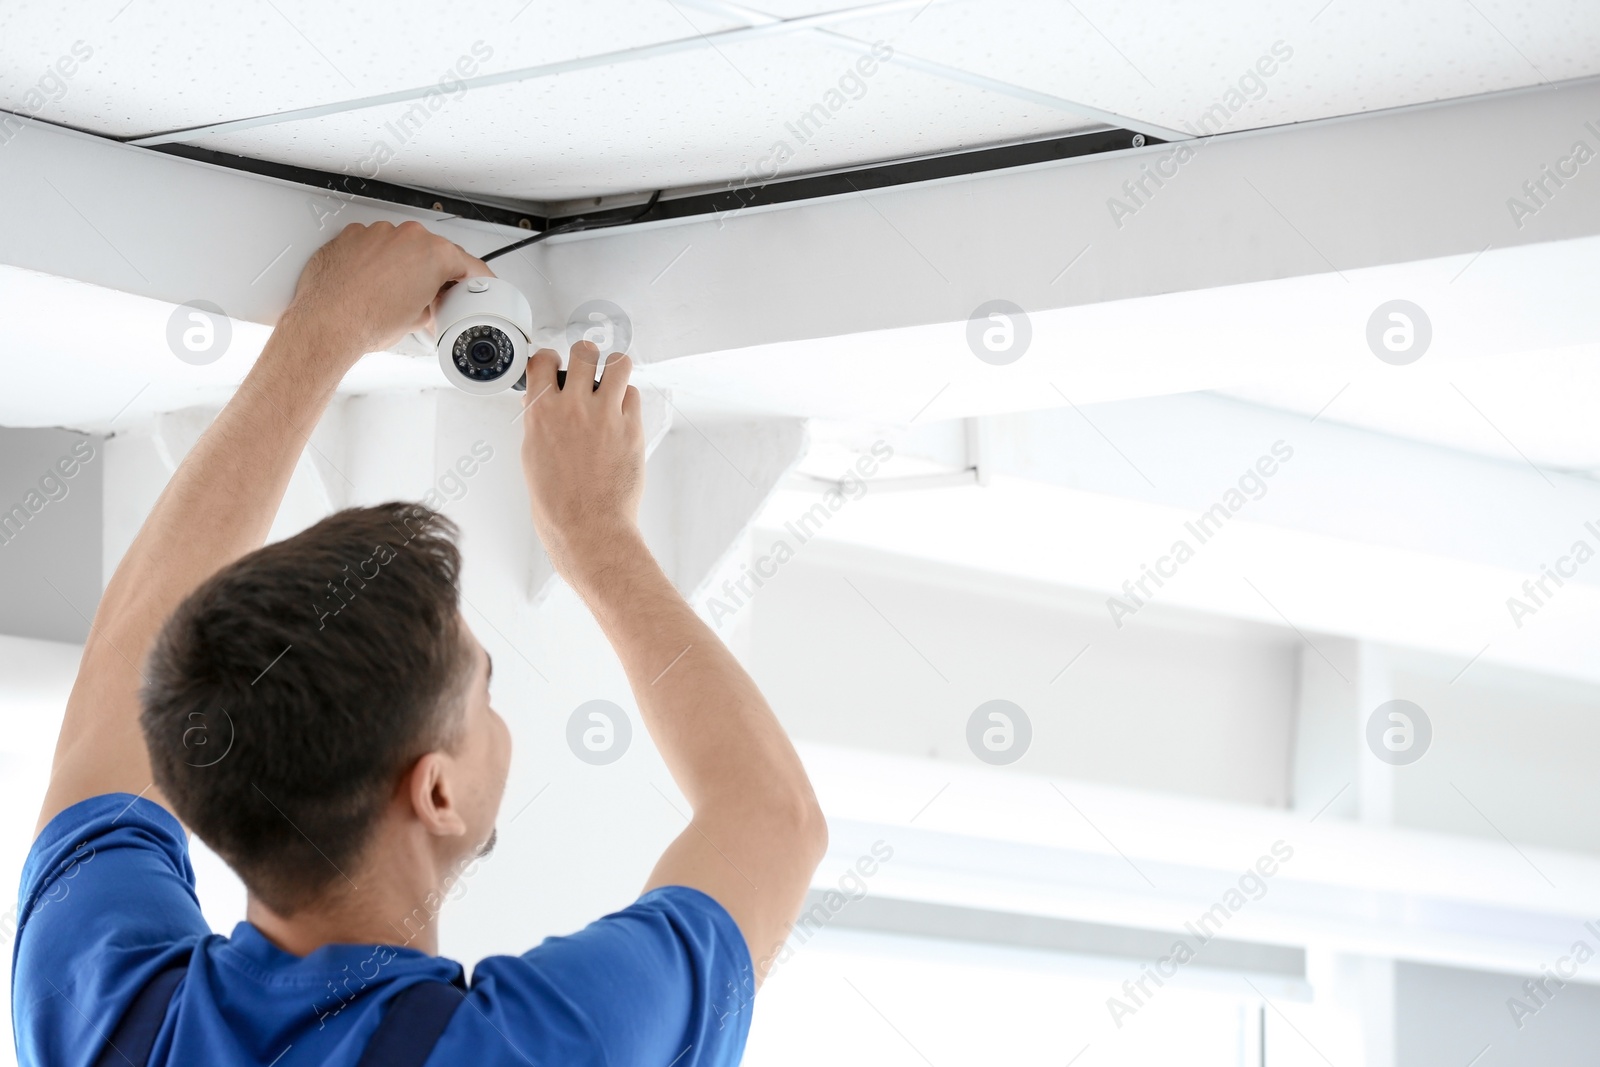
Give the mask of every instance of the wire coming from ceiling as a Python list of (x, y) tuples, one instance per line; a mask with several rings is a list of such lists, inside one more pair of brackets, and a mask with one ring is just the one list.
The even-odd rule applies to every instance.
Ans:
[(615, 226), (641, 221), (654, 210), (663, 192), (658, 189), (651, 196), (642, 209), (628, 216), (593, 219), (578, 216), (560, 224), (552, 226), (532, 236), (494, 250), (480, 257), (485, 262), (557, 235)]

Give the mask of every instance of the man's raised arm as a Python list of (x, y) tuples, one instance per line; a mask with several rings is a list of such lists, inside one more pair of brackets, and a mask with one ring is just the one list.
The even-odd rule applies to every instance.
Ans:
[[(683, 885), (702, 890), (725, 906), (744, 934), (760, 980), (791, 927), (827, 842), (826, 825), (806, 774), (786, 734), (751, 678), (672, 586), (646, 547), (635, 524), (644, 475), (643, 437), (638, 390), (627, 384), (632, 364), (625, 356), (612, 356), (596, 392), (583, 387), (556, 389), (556, 354), (546, 349), (529, 361), (523, 457), (536, 528), (559, 572), (588, 604), (621, 659), (647, 727), (693, 809), (690, 826), (665, 850), (647, 886)], [(599, 353), (583, 342), (572, 353), (576, 367), (587, 361), (591, 373), (570, 377), (569, 385), (590, 378)]]
[[(484, 264), (416, 223), (351, 226), (317, 252), (302, 275), (293, 300), (240, 389), (180, 465), (115, 572), (100, 601), (67, 706), (38, 828), (79, 800), (111, 792), (141, 794), (159, 802), (139, 721), (139, 690), (146, 653), (165, 620), (186, 595), (217, 570), (263, 544), (305, 442), (345, 373), (364, 353), (388, 347), (411, 329), (430, 323), (438, 291), (449, 281), (490, 272)], [(240, 665), (240, 670), (262, 670), (268, 664)]]

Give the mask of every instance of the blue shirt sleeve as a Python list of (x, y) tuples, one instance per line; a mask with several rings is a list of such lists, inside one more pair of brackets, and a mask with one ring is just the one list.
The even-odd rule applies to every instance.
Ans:
[[(484, 958), (474, 970), (472, 990), (480, 1012), (463, 1011), (441, 1042), (432, 1063), (452, 1063), (458, 1048), (463, 1055), (483, 1045), (480, 1021), (499, 1030), (517, 1055), (538, 1063), (730, 1067), (740, 1062), (748, 1033), (755, 986), (750, 957), (743, 935), (726, 910), (710, 896), (689, 887), (671, 886), (649, 891), (631, 906), (596, 921), (574, 935), (550, 938), (523, 955)], [(537, 1047), (518, 1047), (519, 1034), (537, 1035)]]
[(107, 794), (75, 804), (54, 817), (33, 844), (22, 873), (12, 971), (12, 1000), (20, 1063), (69, 1063), (83, 1058), (83, 1049), (97, 1049), (140, 988), (157, 972), (192, 949), (193, 944), (210, 933), (197, 900), (185, 833), (176, 819), (160, 805), (125, 794)]

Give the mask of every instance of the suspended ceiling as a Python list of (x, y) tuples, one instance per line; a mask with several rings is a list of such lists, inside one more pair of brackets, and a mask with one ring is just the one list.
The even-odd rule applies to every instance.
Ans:
[[(328, 170), (358, 170), (380, 141), (394, 152), (379, 176), (394, 183), (547, 200), (727, 182), (766, 159), (793, 122), (819, 104), (829, 117), (783, 167), (788, 174), (1105, 127), (1183, 131), (1224, 107), (1229, 132), (1565, 82), (1600, 72), (1600, 7), (1474, 0), (1397, 5), (1331, 0), (1256, 10), (1241, 3), (1146, 5), (1130, 12), (1095, 3), (895, 3), (790, 26), (822, 5), (747, 10), (708, 0), (452, 9), (437, 33), (417, 33), (438, 11), (415, 4), (363, 15), (277, 1), (242, 10), (178, 16), (145, 0), (115, 0), (84, 15), (13, 5), (0, 14), (0, 105), (47, 122), (133, 142), (187, 144)], [(671, 225), (539, 248), (563, 285), (583, 276), (630, 288), (639, 335), (705, 355), (698, 382), (669, 363), (648, 369), (693, 414), (694, 387), (735, 381), (726, 352), (767, 338), (700, 343), (692, 331), (756, 307), (813, 345), (783, 368), (769, 345), (728, 404), (750, 408), (757, 389), (796, 395), (797, 368), (869, 343), (882, 358), (884, 321), (861, 307), (943, 287), (956, 315), (905, 320), (956, 326), (927, 344), (903, 346), (908, 364), (942, 376), (925, 384), (865, 357), (812, 388), (881, 404), (914, 381), (899, 419), (993, 413), (1073, 395), (1107, 431), (1109, 466), (1140, 450), (1078, 390), (1085, 372), (1134, 366), (1141, 348), (1174, 375), (1128, 396), (1207, 387), (1306, 415), (1491, 454), (1544, 491), (1548, 468), (1600, 469), (1587, 418), (1600, 391), (1586, 303), (1567, 292), (1592, 273), (1594, 185), (1578, 183), (1523, 233), (1504, 217), (1503, 198), (1583, 133), (1570, 109), (1590, 87), (1512, 97), (1542, 111), (1516, 127), (1442, 123), (1443, 108), (1218, 141), (1204, 167), (1125, 230), (1103, 216), (1111, 170), (1149, 156), (1093, 160), (1028, 203), (926, 190), (798, 211), (753, 255), (748, 232), (690, 238)], [(228, 288), (233, 314), (269, 287), (284, 290), (314, 241), (262, 207), (270, 192), (226, 192), (233, 175), (96, 142), (116, 166), (27, 166), (29, 145), (0, 149), (16, 180), (0, 261), (45, 270), (0, 286), (14, 375), (6, 422), (74, 421), (93, 405), (98, 425), (223, 396), (259, 346), (269, 314), (240, 325), (234, 362), (197, 369), (172, 361), (163, 330), (173, 301)], [(973, 390), (943, 388), (941, 358), (978, 372), (957, 321), (995, 289), (1029, 306), (1056, 284), (1115, 328), (1050, 336), (1041, 310), (1036, 354), (1012, 378), (1058, 358), (1067, 387), (985, 407), (956, 408)], [(1403, 371), (1371, 361), (1359, 330), (1374, 304), (1399, 292), (1422, 301), (1439, 321), (1438, 359)], [(1270, 337), (1275, 375), (1190, 379), (1175, 372), (1229, 366), (1228, 355), (1275, 324), (1304, 327), (1339, 310), (1319, 349), (1291, 328)], [(365, 365), (357, 389), (438, 385), (434, 367), (395, 356)], [(49, 327), (69, 317), (92, 336), (117, 338), (71, 364), (22, 358), (53, 349)], [(465, 54), (481, 80), (398, 135), (406, 116)], [(896, 52), (833, 109), (828, 94), (878, 40)], [(1409, 153), (1436, 157), (1430, 180), (1390, 193)], [(1372, 148), (1368, 127), (1417, 118), (1420, 133)], [(1164, 313), (1108, 299), (1132, 275)], [(1239, 260), (1286, 284), (1240, 294)], [(80, 42), (89, 53), (67, 78), (45, 73)], [(194, 182), (134, 180), (157, 162)], [(1272, 160), (1274, 141), (1302, 136), (1318, 143)], [(1562, 645), (1553, 655), (1589, 665), (1592, 653)], [(78, 156), (88, 139), (50, 130)], [(1418, 232), (1440, 247), (1403, 254)], [(782, 249), (793, 264), (761, 263), (765, 249)], [(1373, 281), (1351, 262), (1398, 271)], [(1147, 435), (1166, 448), (1205, 439)], [(760, 288), (777, 289), (782, 303), (759, 304)], [(42, 241), (17, 237), (53, 219)], [(1428, 215), (1444, 204), (1450, 231)]]
[[(1250, 129), (1556, 82), (1600, 73), (1600, 7), (1582, 0), (1426, 0), (1412, 3), (1330, 0), (1264, 5), (1243, 0), (1117, 4), (1101, 0), (935, 0), (839, 6), (822, 0), (765, 0), (756, 8), (713, 0), (598, 0), (582, 4), (482, 3), (449, 7), (417, 2), (346, 8), (294, 0), (182, 11), (145, 0), (108, 0), (92, 5), (11, 4), (0, 12), (0, 108), (118, 139), (162, 140), (334, 172), (373, 170), (388, 182), (489, 197), (558, 201), (594, 195), (718, 185), (761, 170), (789, 175), (1119, 125), (1154, 133)], [(90, 53), (65, 80), (47, 72), (77, 45)], [(855, 65), (874, 44), (894, 56), (865, 74)]]

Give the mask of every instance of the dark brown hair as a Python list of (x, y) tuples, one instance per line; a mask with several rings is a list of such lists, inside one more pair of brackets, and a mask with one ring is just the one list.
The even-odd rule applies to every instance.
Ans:
[(156, 783), (183, 822), (232, 866), (255, 896), (281, 914), (292, 914), (346, 881), (402, 774), (421, 754), (453, 745), (462, 712), (460, 697), (471, 663), (457, 608), (460, 561), (454, 523), (419, 504), (391, 503), (340, 511), (291, 538), (260, 548), (221, 570), (188, 596), (164, 625), (149, 657), (141, 721)]

